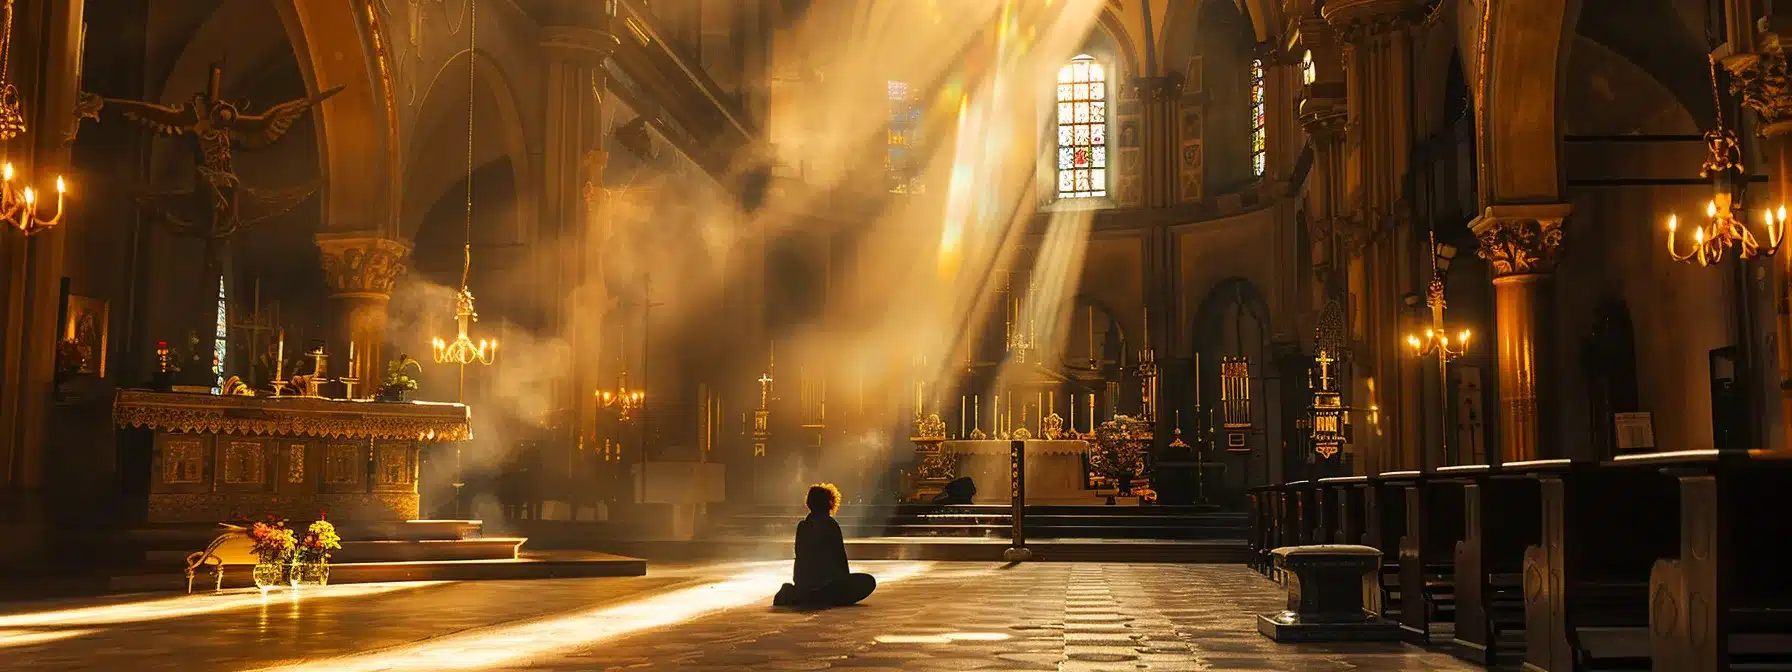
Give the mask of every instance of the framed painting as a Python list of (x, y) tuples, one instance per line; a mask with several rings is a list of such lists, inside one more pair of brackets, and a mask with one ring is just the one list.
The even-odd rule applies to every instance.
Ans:
[(65, 320), (62, 331), (62, 340), (73, 343), (84, 354), (80, 372), (101, 377), (106, 376), (109, 315), (109, 304), (105, 301), (89, 297), (70, 295)]

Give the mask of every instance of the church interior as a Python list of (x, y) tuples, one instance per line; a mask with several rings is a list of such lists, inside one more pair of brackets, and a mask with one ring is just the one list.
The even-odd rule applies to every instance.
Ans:
[[(1792, 585), (1772, 557), (1792, 526), (1775, 513), (1792, 458), (1792, 269), (1779, 252), (1792, 193), (1792, 88), (1778, 30), (1792, 29), (1792, 10), (1769, 0), (6, 0), (0, 51), (0, 307), (0, 656), (72, 670), (135, 653), (122, 630), (58, 630), (8, 601), (158, 591), (299, 590), (303, 578), (401, 610), (412, 581), (454, 606), (505, 584), (650, 581), (664, 564), (786, 560), (810, 484), (832, 483), (848, 556), (892, 582), (888, 599), (968, 588), (945, 568), (1008, 562), (1035, 573), (977, 580), (1002, 585), (1112, 583), (1159, 564), (1191, 601), (1221, 590), (1266, 616), (1225, 622), (1285, 669), (1792, 669)], [(709, 602), (665, 592), (656, 638), (771, 593), (716, 563)], [(1184, 659), (1137, 645), (1129, 669), (1228, 669), (1190, 642)], [(278, 617), (304, 642), (307, 617), (349, 625), (368, 614), (322, 605)], [(482, 668), (418, 643), (425, 669)], [(241, 670), (294, 661), (246, 654), (205, 664)], [(1298, 648), (1325, 639), (1388, 641), (1360, 651)], [(387, 657), (341, 659), (320, 669), (386, 669)], [(67, 653), (81, 638), (111, 638), (96, 659)], [(702, 666), (641, 651), (665, 670)]]

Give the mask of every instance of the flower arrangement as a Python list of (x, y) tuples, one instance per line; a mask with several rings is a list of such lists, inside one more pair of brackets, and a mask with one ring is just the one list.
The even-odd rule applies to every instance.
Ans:
[(270, 519), (269, 521), (254, 523), (249, 531), (254, 551), (261, 563), (276, 564), (283, 562), (296, 546), (294, 531), (287, 528), (285, 521)]
[(1151, 429), (1149, 424), (1139, 419), (1121, 415), (1096, 427), (1095, 451), (1090, 456), (1090, 469), (1108, 478), (1116, 485), (1119, 495), (1129, 497), (1132, 493), (1132, 482), (1145, 474), (1147, 448)]
[(414, 359), (401, 354), (399, 358), (388, 363), (388, 370), (378, 390), (377, 397), (384, 401), (403, 401), (406, 393), (418, 390), (418, 381), (410, 372), (422, 373), (420, 364)]
[(341, 540), (333, 525), (320, 517), (318, 521), (311, 523), (308, 527), (306, 533), (299, 541), (297, 545), (296, 561), (300, 563), (311, 563), (316, 564), (327, 563), (332, 552), (341, 549)]

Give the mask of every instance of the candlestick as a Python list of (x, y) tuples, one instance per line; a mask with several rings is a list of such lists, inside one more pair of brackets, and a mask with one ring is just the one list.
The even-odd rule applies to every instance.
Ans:
[(1096, 401), (1094, 392), (1088, 395), (1088, 410), (1089, 432), (1093, 434), (1096, 430)]
[(981, 429), (980, 420), (980, 395), (973, 395), (973, 428), (979, 430)]
[(1000, 394), (994, 396), (992, 408), (992, 435), (999, 434), (1002, 430), (1002, 416), (1000, 398)]
[(277, 381), (283, 380), (284, 367), (284, 346), (285, 336), (284, 329), (280, 329), (278, 337), (276, 368), (274, 379)]
[(966, 425), (968, 405), (968, 398), (961, 394), (961, 409), (959, 417), (959, 438), (966, 436)]
[(348, 374), (351, 376), (358, 376), (356, 365), (357, 361), (355, 344), (352, 339), (349, 344), (348, 361)]
[(1092, 368), (1097, 361), (1095, 354), (1095, 348), (1093, 322), (1093, 307), (1092, 303), (1087, 309), (1088, 335), (1088, 343), (1087, 345), (1088, 355)]
[(1036, 399), (1034, 413), (1034, 418), (1037, 432), (1043, 435), (1043, 420), (1044, 394), (1041, 392), (1036, 394)]

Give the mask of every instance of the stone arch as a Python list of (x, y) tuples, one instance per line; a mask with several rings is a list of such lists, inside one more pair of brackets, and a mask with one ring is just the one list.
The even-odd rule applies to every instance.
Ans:
[[(1250, 361), (1252, 400), (1251, 414), (1253, 429), (1245, 434), (1247, 453), (1227, 453), (1218, 459), (1227, 465), (1220, 500), (1235, 501), (1245, 486), (1266, 479), (1278, 437), (1278, 412), (1270, 401), (1273, 397), (1268, 391), (1271, 380), (1277, 378), (1275, 363), (1271, 353), (1272, 323), (1268, 303), (1260, 290), (1249, 279), (1235, 276), (1218, 281), (1209, 289), (1194, 313), (1190, 357), (1199, 356), (1194, 383), (1199, 387), (1199, 397), (1213, 413), (1214, 429), (1218, 429), (1221, 416), (1221, 356), (1245, 355)], [(1245, 323), (1254, 325), (1254, 329), (1244, 330)], [(1237, 330), (1227, 334), (1228, 326)]]
[[(442, 152), (444, 145), (455, 148), (450, 154), (461, 158), (467, 130), (465, 125), (469, 94), (474, 97), (475, 141), (473, 145), (475, 170), (501, 159), (508, 161), (516, 193), (516, 204), (507, 241), (518, 242), (529, 239), (533, 201), (525, 195), (525, 186), (532, 184), (531, 161), (518, 101), (507, 77), (492, 54), (481, 50), (470, 53), (464, 50), (444, 63), (426, 89), (413, 127), (415, 138), (404, 161), (404, 179), (398, 232), (402, 241), (413, 241), (426, 215), (447, 192), (466, 179), (465, 165), (460, 161), (425, 160)], [(467, 59), (471, 57), (474, 74), (471, 93), (466, 73)]]
[[(1133, 349), (1120, 314), (1114, 310), (1110, 303), (1092, 295), (1078, 292), (1073, 298), (1074, 313), (1070, 317), (1064, 341), (1060, 348), (1062, 364), (1065, 368), (1088, 370), (1089, 335), (1090, 329), (1086, 323), (1088, 311), (1093, 308), (1101, 335), (1097, 336), (1094, 349), (1096, 359), (1103, 361), (1110, 359), (1110, 354), (1123, 355)], [(1116, 338), (1108, 339), (1107, 334), (1113, 334)]]
[(1482, 204), (1549, 203), (1562, 201), (1564, 177), (1560, 168), (1560, 124), (1558, 104), (1564, 86), (1567, 49), (1580, 13), (1581, 0), (1480, 0), (1491, 4), (1484, 24), (1479, 15), (1471, 18), (1473, 23), (1484, 26), (1487, 51), (1485, 63), (1469, 65), (1479, 83), (1484, 127)]
[(308, 90), (319, 91), (339, 86), (345, 88), (311, 116), (318, 129), (323, 211), (320, 231), (373, 233), (390, 238), (396, 235), (399, 132), (386, 55), (378, 46), (387, 43), (376, 0), (356, 0), (340, 2), (310, 2), (302, 0), (275, 0)]

